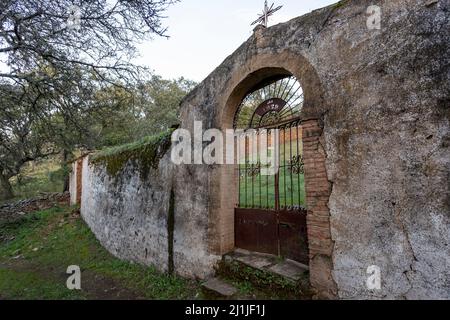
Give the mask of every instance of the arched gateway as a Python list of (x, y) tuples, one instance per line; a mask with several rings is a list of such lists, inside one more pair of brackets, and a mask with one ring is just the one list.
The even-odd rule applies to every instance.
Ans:
[[(335, 285), (331, 275), (333, 244), (330, 231), (328, 202), (331, 190), (325, 166), (325, 155), (320, 140), (323, 130), (320, 121), (328, 106), (323, 101), (324, 94), (320, 80), (310, 62), (300, 54), (286, 50), (275, 54), (259, 54), (250, 56), (246, 61), (234, 69), (220, 95), (216, 98), (219, 103), (211, 123), (211, 127), (226, 129), (258, 130), (269, 129), (271, 133), (278, 129), (277, 143), (280, 147), (277, 152), (280, 160), (280, 171), (274, 175), (264, 176), (258, 173), (258, 161), (252, 163), (250, 148), (251, 139), (247, 139), (246, 146), (240, 165), (226, 165), (213, 168), (210, 177), (210, 225), (209, 230), (210, 250), (216, 254), (222, 255), (239, 248), (279, 255), (309, 265), (311, 285), (328, 296), (334, 296)], [(186, 108), (183, 114), (183, 127), (189, 128), (194, 121), (205, 117), (192, 109)], [(257, 31), (255, 38), (260, 39)]]
[(281, 257), (294, 260), (305, 264), (309, 263), (307, 239), (306, 210), (306, 193), (305, 189), (301, 113), (303, 105), (303, 92), (300, 84), (294, 76), (278, 75), (262, 81), (247, 94), (235, 114), (233, 125), (235, 130), (244, 130), (237, 133), (239, 142), (238, 165), (236, 172), (238, 176), (238, 201), (235, 211), (235, 247), (248, 250), (277, 255)]

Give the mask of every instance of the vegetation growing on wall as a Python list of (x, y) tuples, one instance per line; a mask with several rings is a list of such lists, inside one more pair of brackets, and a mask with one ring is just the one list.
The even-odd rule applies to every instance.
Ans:
[(333, 8), (336, 9), (340, 8), (346, 5), (346, 3), (347, 5), (349, 1), (347, 0), (342, 0), (338, 2), (333, 5)]
[(145, 179), (148, 175), (150, 169), (156, 169), (160, 160), (169, 149), (171, 145), (171, 135), (174, 130), (168, 130), (160, 134), (144, 138), (136, 142), (116, 147), (106, 149), (95, 154), (91, 157), (90, 162), (93, 164), (101, 164), (105, 165), (109, 175), (114, 177), (122, 170), (129, 161), (133, 161), (139, 164), (140, 170), (141, 178)]

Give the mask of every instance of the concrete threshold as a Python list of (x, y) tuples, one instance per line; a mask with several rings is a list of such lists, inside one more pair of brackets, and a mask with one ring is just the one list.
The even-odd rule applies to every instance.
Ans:
[(299, 281), (309, 269), (308, 266), (295, 261), (281, 259), (280, 257), (268, 254), (253, 252), (241, 249), (237, 249), (233, 252), (225, 255), (225, 261), (236, 261), (258, 270), (267, 271), (291, 281)]

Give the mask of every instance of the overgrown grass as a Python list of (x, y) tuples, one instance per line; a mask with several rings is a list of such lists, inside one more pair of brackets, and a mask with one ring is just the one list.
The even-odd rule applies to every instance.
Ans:
[(130, 290), (147, 299), (191, 299), (197, 297), (199, 292), (199, 287), (196, 282), (161, 273), (154, 269), (122, 261), (110, 255), (99, 243), (81, 219), (73, 216), (70, 208), (56, 208), (32, 214), (17, 223), (0, 226), (0, 233), (4, 239), (14, 239), (0, 245), (0, 296), (4, 298), (17, 299), (96, 299), (89, 292), (81, 291), (69, 291), (65, 286), (65, 282), (68, 276), (64, 274), (69, 265), (79, 265), (82, 271), (82, 289), (83, 287), (83, 274), (94, 274), (114, 280)]
[[(0, 299), (109, 299), (101, 293), (110, 290), (123, 292), (119, 298), (124, 299), (197, 299), (212, 298), (202, 291), (199, 282), (159, 272), (154, 268), (131, 263), (115, 258), (103, 248), (79, 216), (74, 214), (74, 208), (64, 207), (51, 209), (28, 215), (18, 222), (0, 225)], [(239, 270), (240, 277), (230, 277), (225, 273), (225, 279), (240, 290), (236, 298), (253, 299), (291, 299), (292, 295), (272, 289), (275, 284), (279, 286), (280, 282), (265, 279), (263, 283), (256, 272), (248, 270)], [(67, 268), (70, 264), (81, 267), (81, 291), (71, 291), (66, 288)], [(266, 290), (259, 289), (258, 284), (267, 286)]]
[(24, 299), (28, 300), (35, 299), (47, 300), (64, 299), (84, 299), (84, 296), (77, 291), (68, 291), (63, 282), (58, 282), (53, 280), (43, 279), (38, 273), (27, 271), (18, 271), (0, 268), (0, 292), (3, 297), (11, 299)]
[(14, 177), (11, 181), (15, 197), (7, 202), (35, 197), (41, 193), (46, 193), (61, 192), (63, 188), (65, 169), (61, 168), (60, 162), (54, 158), (46, 159), (37, 162), (29, 164), (23, 168), (19, 177)]

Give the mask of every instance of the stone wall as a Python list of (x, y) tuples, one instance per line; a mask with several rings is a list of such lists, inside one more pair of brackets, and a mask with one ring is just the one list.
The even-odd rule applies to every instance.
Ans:
[(105, 155), (100, 154), (84, 157), (82, 168), (82, 186), (81, 215), (103, 246), (110, 252), (119, 258), (147, 265), (151, 265), (162, 271), (173, 272), (186, 277), (206, 277), (214, 272), (213, 267), (219, 257), (210, 255), (207, 251), (207, 245), (202, 236), (207, 232), (198, 221), (191, 219), (196, 209), (192, 204), (193, 190), (188, 188), (185, 181), (192, 182), (192, 175), (187, 175), (185, 179), (174, 179), (178, 172), (170, 159), (170, 150), (167, 150), (169, 136), (165, 135), (163, 140), (158, 139), (129, 150), (125, 149)]
[[(192, 132), (194, 121), (202, 121), (204, 128), (230, 129), (236, 109), (247, 92), (265, 78), (282, 74), (293, 74), (304, 88), (305, 101), (302, 116), (305, 121), (305, 157), (310, 253), (311, 283), (319, 296), (330, 298), (390, 298), (401, 299), (450, 298), (450, 199), (449, 192), (450, 152), (449, 47), (450, 29), (448, 1), (408, 0), (341, 1), (341, 2), (268, 29), (260, 28), (193, 91), (182, 103), (182, 127)], [(204, 277), (209, 275), (220, 256), (234, 248), (234, 211), (237, 195), (237, 182), (233, 166), (172, 165), (166, 152), (154, 166), (125, 157), (120, 166), (87, 160), (83, 168), (82, 215), (105, 247), (119, 257), (156, 266), (164, 270), (172, 269), (182, 275)], [(367, 7), (378, 4), (382, 11), (381, 30), (368, 30), (367, 25)], [(372, 265), (381, 267), (382, 290), (367, 290), (367, 268)], [(174, 201), (172, 217), (170, 212), (171, 193)]]
[(72, 205), (81, 205), (82, 189), (82, 179), (83, 163), (83, 159), (89, 154), (85, 154), (72, 161), (71, 166), (69, 177), (69, 182), (70, 204)]
[(169, 201), (171, 184), (166, 182), (171, 180), (170, 164), (166, 156), (161, 162), (161, 166), (149, 173), (148, 179), (142, 179), (138, 173), (140, 169), (138, 164), (131, 161), (126, 163), (123, 169), (116, 176), (111, 176), (104, 165), (89, 163), (89, 157), (85, 157), (83, 168), (83, 189), (81, 205), (81, 215), (105, 248), (119, 258), (150, 265), (154, 265), (164, 271), (168, 271), (168, 232), (167, 219), (169, 212)]
[[(321, 206), (309, 209), (310, 236), (311, 270), (311, 282), (320, 296), (346, 298), (450, 298), (450, 234), (449, 183), (450, 161), (449, 140), (450, 36), (449, 1), (403, 0), (363, 1), (344, 1), (270, 28), (258, 28), (252, 37), (232, 54), (187, 97), (182, 105), (182, 127), (192, 131), (194, 121), (202, 121), (204, 128), (231, 128), (234, 114), (244, 95), (265, 78), (279, 74), (294, 74), (303, 86), (305, 97), (303, 120), (316, 120), (320, 127), (319, 150), (323, 157), (316, 166), (325, 166), (327, 181), (315, 186), (329, 188)], [(210, 167), (191, 169), (194, 176), (203, 176), (205, 180), (201, 186), (195, 178), (187, 190), (198, 190), (201, 195), (192, 196), (190, 206), (197, 208), (190, 218), (204, 224), (209, 216), (209, 241), (212, 252), (221, 254), (234, 247), (233, 209), (237, 192), (232, 167)], [(367, 270), (372, 264), (381, 268), (382, 290), (367, 290)], [(380, 30), (370, 30), (367, 26), (369, 5), (379, 5), (382, 17)], [(307, 184), (307, 191), (315, 187)]]

